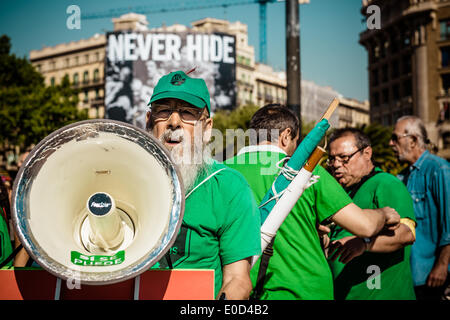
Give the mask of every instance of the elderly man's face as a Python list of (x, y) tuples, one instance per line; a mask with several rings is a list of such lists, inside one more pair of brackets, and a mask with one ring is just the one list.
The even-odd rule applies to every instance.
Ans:
[(400, 161), (404, 161), (413, 162), (412, 157), (412, 149), (411, 142), (412, 136), (406, 133), (406, 129), (407, 121), (401, 121), (396, 124), (392, 134), (392, 136), (389, 142), (389, 145), (392, 149)]
[(353, 135), (346, 135), (335, 140), (330, 144), (329, 151), (329, 159), (328, 164), (331, 168), (332, 174), (341, 185), (345, 187), (349, 187), (359, 182), (368, 172), (368, 168), (371, 168), (372, 164), (371, 160), (372, 152), (371, 147), (366, 147), (361, 150), (357, 148), (355, 139)]
[(183, 156), (188, 149), (191, 152), (196, 152), (195, 147), (201, 147), (209, 141), (209, 136), (212, 126), (212, 119), (207, 117), (207, 111), (193, 106), (183, 100), (168, 98), (170, 99), (162, 99), (157, 101), (152, 104), (152, 112), (147, 114), (147, 122), (152, 121), (152, 132), (155, 137), (161, 140), (166, 147), (173, 153), (177, 150), (178, 156)]

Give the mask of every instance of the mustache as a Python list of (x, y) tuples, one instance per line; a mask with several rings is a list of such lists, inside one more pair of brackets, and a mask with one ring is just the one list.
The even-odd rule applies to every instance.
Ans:
[(179, 128), (175, 130), (170, 129), (166, 129), (162, 135), (161, 134), (160, 140), (164, 142), (165, 141), (171, 141), (182, 142), (185, 138), (184, 132), (183, 129)]

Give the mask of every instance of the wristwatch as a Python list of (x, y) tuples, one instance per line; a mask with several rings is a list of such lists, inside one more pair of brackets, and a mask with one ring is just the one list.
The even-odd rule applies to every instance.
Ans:
[(366, 245), (366, 251), (368, 251), (368, 247), (372, 240), (371, 238), (365, 238), (367, 237), (363, 238), (363, 240)]

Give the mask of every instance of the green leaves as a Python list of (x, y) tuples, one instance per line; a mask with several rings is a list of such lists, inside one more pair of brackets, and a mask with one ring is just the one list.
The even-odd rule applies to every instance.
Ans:
[(78, 99), (77, 92), (71, 88), (68, 78), (64, 79), (60, 85), (45, 87), (44, 79), (25, 58), (19, 58), (9, 53), (10, 43), (8, 36), (4, 35), (0, 37), (0, 151), (4, 154), (7, 150), (17, 146), (22, 150), (31, 145), (37, 143), (49, 134), (63, 126), (76, 121), (87, 119), (87, 111), (79, 111), (78, 106)]
[(369, 138), (372, 144), (373, 156), (373, 160), (375, 164), (380, 167), (383, 171), (388, 172), (395, 175), (407, 166), (399, 163), (393, 151), (389, 145), (389, 143), (392, 133), (392, 128), (383, 126), (375, 123), (361, 128), (363, 131)]

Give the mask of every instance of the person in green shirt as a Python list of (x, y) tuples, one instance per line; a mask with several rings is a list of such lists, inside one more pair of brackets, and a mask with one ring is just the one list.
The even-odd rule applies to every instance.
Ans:
[[(9, 202), (9, 197), (8, 190), (3, 180), (3, 176), (0, 175), (0, 264), (12, 253), (12, 245), (7, 224), (5, 219), (7, 216), (7, 210), (9, 210), (10, 203)], [(11, 267), (12, 262), (12, 261), (5, 264)]]
[(213, 160), (208, 154), (206, 148), (211, 136), (212, 122), (210, 115), (210, 96), (204, 80), (189, 77), (182, 70), (165, 75), (158, 81), (150, 100), (151, 108), (147, 115), (147, 128), (169, 151), (181, 174), (186, 196), (184, 215), (181, 227), (174, 244), (169, 251), (168, 259), (162, 259), (153, 267), (158, 268), (172, 267), (178, 269), (213, 269), (215, 273), (215, 297), (221, 297), (224, 293), (227, 299), (248, 299), (252, 287), (249, 275), (251, 257), (260, 254), (261, 248), (259, 227), (260, 223), (259, 213), (255, 200), (247, 183), (241, 174)]
[[(333, 281), (331, 272), (321, 246), (321, 241), (317, 228), (319, 224), (325, 221), (333, 221), (358, 234), (366, 236), (376, 234), (386, 223), (395, 225), (400, 220), (396, 212), (389, 208), (372, 211), (373, 215), (364, 214), (360, 208), (353, 204), (352, 200), (324, 168), (317, 166), (314, 170), (308, 187), (297, 202), (276, 234), (273, 245), (273, 254), (270, 258), (262, 285), (260, 299), (303, 299), (308, 300), (333, 299)], [(256, 133), (256, 145), (251, 145), (240, 150), (236, 156), (225, 161), (226, 165), (242, 173), (248, 182), (258, 203), (260, 203), (278, 175), (283, 164), (295, 151), (299, 137), (299, 120), (293, 112), (280, 104), (266, 105), (254, 114), (250, 122), (250, 129)], [(252, 284), (256, 287), (260, 265), (258, 261), (251, 271)]]
[(330, 258), (329, 262), (333, 273), (336, 299), (359, 300), (415, 300), (410, 263), (411, 244), (415, 241), (415, 218), (411, 196), (402, 182), (394, 176), (384, 172), (373, 164), (371, 143), (367, 136), (359, 129), (347, 128), (335, 130), (330, 137), (328, 163), (333, 176), (343, 186), (355, 203), (362, 208), (371, 209), (387, 206), (394, 208), (401, 217), (399, 228), (393, 231), (384, 230), (373, 237), (364, 239), (356, 236), (339, 227), (332, 228), (331, 239), (331, 244), (328, 250)]

